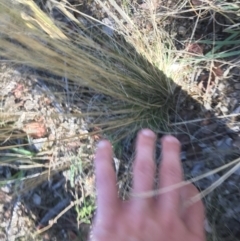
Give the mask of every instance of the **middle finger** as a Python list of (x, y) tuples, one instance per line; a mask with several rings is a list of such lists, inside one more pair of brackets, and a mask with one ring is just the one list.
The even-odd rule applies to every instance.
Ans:
[(133, 193), (135, 194), (149, 191), (153, 189), (153, 183), (155, 172), (155, 165), (154, 161), (155, 147), (156, 136), (155, 133), (150, 130), (146, 129), (144, 129), (138, 134), (136, 146), (136, 155), (133, 170)]

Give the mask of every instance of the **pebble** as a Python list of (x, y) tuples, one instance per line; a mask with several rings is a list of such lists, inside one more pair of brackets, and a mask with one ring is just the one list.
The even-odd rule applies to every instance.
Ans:
[(35, 205), (40, 205), (41, 203), (41, 198), (38, 194), (34, 193), (33, 198), (32, 198)]
[(221, 83), (220, 83), (218, 87), (219, 92), (220, 91), (224, 91), (225, 89), (225, 84)]
[(1, 189), (3, 192), (8, 194), (11, 193), (12, 189), (10, 184), (6, 184), (6, 185), (1, 187)]
[(240, 150), (240, 138), (238, 138), (232, 142), (233, 147), (239, 148)]
[[(233, 144), (233, 140), (229, 137), (222, 139), (215, 142), (214, 143), (217, 148), (217, 149), (221, 151), (222, 150), (229, 150), (230, 146), (231, 148)], [(223, 153), (222, 154), (224, 157)]]
[(104, 18), (102, 21), (102, 22), (104, 25), (102, 27), (103, 32), (109, 36), (112, 37), (114, 33), (114, 25), (110, 19), (108, 18)]
[[(239, 168), (233, 173), (235, 174), (239, 176), (240, 176), (240, 168)], [(235, 185), (236, 185), (236, 184), (235, 183)]]
[(225, 142), (227, 146), (231, 147), (233, 142), (233, 140), (229, 137), (230, 138), (226, 138)]
[(27, 111), (31, 111), (32, 110), (36, 108), (34, 107), (36, 107), (34, 102), (31, 100), (26, 100), (25, 104), (24, 105), (24, 106)]
[(208, 148), (208, 145), (204, 143), (199, 143), (199, 146), (202, 148), (206, 148), (204, 149)]
[(182, 151), (180, 155), (180, 159), (182, 160), (186, 160), (187, 159), (186, 155), (186, 151)]
[(55, 190), (62, 186), (64, 186), (65, 180), (65, 178), (62, 179), (51, 187), (53, 188), (51, 189)]
[(210, 124), (206, 126), (202, 127), (201, 133), (202, 132), (204, 134), (211, 134), (217, 129), (218, 125), (218, 123), (213, 123), (211, 124)]
[(195, 177), (202, 174), (202, 170), (203, 170), (205, 166), (204, 162), (200, 162), (202, 163), (198, 163), (194, 165), (191, 171), (191, 175), (194, 177)]
[(185, 36), (187, 32), (187, 31), (186, 27), (182, 26), (181, 25), (178, 29), (178, 33), (183, 36)]
[(45, 143), (47, 142), (47, 138), (40, 138), (38, 139), (32, 139), (33, 144), (35, 148), (37, 151), (41, 151)]
[(221, 106), (220, 109), (223, 113), (223, 114), (227, 114), (228, 112), (228, 108), (225, 106)]
[(188, 147), (186, 153), (186, 155), (187, 159), (192, 160), (196, 160), (202, 157), (202, 148), (196, 143), (194, 143)]
[(230, 114), (236, 114), (240, 113), (240, 106), (239, 106)]
[(223, 144), (224, 140), (222, 139), (215, 141), (214, 144), (216, 147), (219, 147)]
[(9, 167), (8, 166), (5, 170), (5, 175), (7, 179), (11, 178), (12, 174), (11, 176), (11, 171)]
[(232, 131), (237, 133), (238, 132), (240, 131), (240, 127), (238, 126), (232, 126), (234, 127), (229, 127), (229, 130), (233, 130)]
[(211, 111), (212, 110), (211, 103), (207, 102), (204, 102), (204, 108), (207, 110)]
[(235, 82), (234, 87), (236, 90), (240, 90), (240, 83), (236, 83)]

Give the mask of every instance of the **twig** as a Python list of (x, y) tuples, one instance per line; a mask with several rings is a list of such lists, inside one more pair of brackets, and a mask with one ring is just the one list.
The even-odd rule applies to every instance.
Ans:
[(191, 123), (199, 122), (203, 121), (207, 119), (222, 119), (231, 117), (235, 117), (240, 115), (240, 113), (235, 113), (237, 114), (232, 114), (221, 116), (217, 116), (210, 118), (201, 118), (193, 120), (181, 122), (173, 123), (169, 124), (169, 126), (174, 126), (186, 124)]
[(167, 192), (172, 191), (195, 182), (212, 175), (231, 166), (235, 164), (239, 167), (240, 158), (238, 158), (233, 161), (220, 167), (206, 173), (190, 179), (185, 181), (180, 182), (176, 184), (163, 188), (151, 191), (144, 192), (140, 193), (134, 193), (130, 195), (134, 198), (149, 198), (155, 196), (160, 195)]
[(63, 210), (53, 219), (51, 220), (49, 220), (49, 224), (45, 227), (35, 232), (34, 236), (36, 236), (46, 231), (52, 227), (53, 225), (53, 224), (57, 223), (58, 219), (69, 210), (74, 206), (77, 205), (77, 204), (82, 202), (82, 198), (79, 199), (74, 201), (73, 201)]

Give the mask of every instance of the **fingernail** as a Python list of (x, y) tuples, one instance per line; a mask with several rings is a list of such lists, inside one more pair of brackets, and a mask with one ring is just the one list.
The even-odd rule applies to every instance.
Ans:
[(179, 143), (178, 139), (172, 136), (168, 135), (166, 136), (164, 136), (163, 139), (165, 142), (174, 143), (179, 144)]
[(155, 133), (149, 129), (143, 129), (141, 132), (143, 135), (148, 137), (155, 138)]
[(100, 140), (102, 141), (98, 142), (97, 147), (97, 149), (106, 147), (108, 142), (105, 140)]

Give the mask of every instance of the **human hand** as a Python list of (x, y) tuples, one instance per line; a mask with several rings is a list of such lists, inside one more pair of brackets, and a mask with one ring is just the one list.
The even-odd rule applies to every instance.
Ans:
[[(194, 241), (205, 241), (205, 236), (203, 224), (204, 220), (204, 208), (202, 202), (199, 201), (189, 206), (183, 205), (192, 197), (199, 193), (193, 185), (190, 185), (169, 191), (157, 196), (149, 198), (134, 197), (127, 201), (121, 201), (118, 197), (118, 192), (116, 182), (116, 177), (112, 163), (112, 150), (111, 145), (108, 141), (104, 140), (99, 143), (95, 159), (97, 194), (97, 212), (93, 228), (92, 237), (92, 241)], [(136, 156), (133, 169), (133, 194), (143, 193), (153, 189), (153, 183), (155, 172), (154, 154), (156, 138), (155, 134), (147, 128), (138, 133), (136, 148)], [(183, 180), (183, 176), (180, 158), (180, 144), (176, 138), (169, 136), (165, 136), (162, 140), (162, 160), (159, 172), (159, 188), (165, 188), (180, 182)]]

